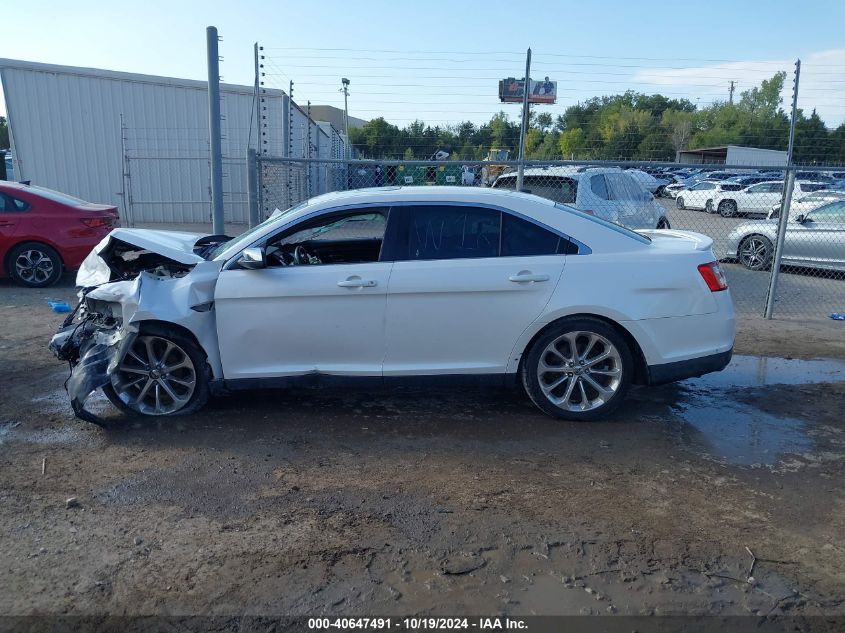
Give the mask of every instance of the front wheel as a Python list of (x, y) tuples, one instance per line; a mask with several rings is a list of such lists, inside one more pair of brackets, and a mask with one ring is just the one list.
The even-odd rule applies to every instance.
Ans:
[(679, 196), (676, 199), (676, 207), (680, 210), (681, 210), (685, 209), (685, 205), (683, 197)]
[(657, 224), (656, 228), (659, 229), (669, 229), (671, 228), (670, 223), (667, 218), (663, 217), (661, 217)]
[(180, 332), (166, 327), (147, 328), (139, 334), (115, 371), (110, 377), (111, 382), (103, 387), (103, 392), (118, 409), (133, 415), (158, 416), (184, 415), (197, 411), (207, 402), (209, 395), (209, 372), (205, 356), (193, 340)]
[(564, 320), (551, 326), (532, 344), (523, 361), (521, 375), (524, 388), (535, 405), (549, 415), (567, 420), (590, 421), (604, 417), (620, 405), (629, 386), (633, 371), (633, 362), (631, 352), (622, 336), (608, 324), (592, 318)]
[(744, 239), (740, 244), (738, 252), (740, 262), (747, 268), (751, 270), (758, 271), (767, 269), (771, 263), (773, 252), (773, 246), (771, 241), (767, 238), (761, 235), (753, 235)]

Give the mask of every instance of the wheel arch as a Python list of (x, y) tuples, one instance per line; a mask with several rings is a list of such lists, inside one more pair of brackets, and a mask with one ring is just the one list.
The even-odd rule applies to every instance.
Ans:
[(559, 317), (545, 324), (535, 332), (528, 342), (518, 350), (519, 357), (515, 376), (521, 375), (524, 360), (535, 341), (551, 328), (563, 322), (584, 318), (600, 321), (614, 329), (625, 341), (629, 348), (634, 362), (634, 375), (632, 383), (639, 385), (648, 383), (648, 365), (643, 351), (639, 343), (632, 333), (617, 321), (607, 316), (589, 312), (578, 312)]
[(171, 332), (175, 332), (189, 339), (206, 358), (208, 364), (209, 356), (208, 352), (191, 330), (184, 326), (173, 322), (151, 319), (132, 322), (138, 327), (139, 334), (162, 335), (166, 335)]
[(3, 255), (2, 266), (2, 270), (6, 275), (10, 275), (11, 259), (12, 252), (18, 247), (24, 244), (36, 244), (48, 247), (56, 253), (58, 257), (63, 270), (67, 270), (66, 264), (60, 249), (46, 240), (40, 239), (19, 239), (9, 246)]

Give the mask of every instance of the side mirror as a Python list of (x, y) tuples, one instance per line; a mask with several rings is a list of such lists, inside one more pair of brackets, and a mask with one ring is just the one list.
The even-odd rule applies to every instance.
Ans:
[(807, 220), (807, 216), (804, 214), (799, 214), (795, 216), (795, 222), (802, 224)]
[(258, 247), (251, 247), (243, 250), (236, 263), (242, 268), (247, 269), (262, 269), (266, 267), (264, 248)]

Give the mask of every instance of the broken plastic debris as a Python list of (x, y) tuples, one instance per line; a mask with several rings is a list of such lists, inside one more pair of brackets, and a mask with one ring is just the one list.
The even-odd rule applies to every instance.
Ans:
[(832, 313), (830, 316), (831, 319), (836, 320), (840, 320), (845, 321), (845, 313)]
[(55, 299), (48, 299), (48, 303), (54, 312), (59, 313), (66, 313), (71, 311), (71, 306), (66, 302), (61, 300)]

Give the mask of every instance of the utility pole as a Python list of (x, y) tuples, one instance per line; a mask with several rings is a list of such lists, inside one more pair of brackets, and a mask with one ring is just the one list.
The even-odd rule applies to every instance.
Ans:
[(518, 158), (517, 186), (516, 187), (517, 191), (522, 191), (523, 187), (524, 175), (525, 144), (525, 140), (529, 117), (530, 70), (531, 60), (531, 48), (527, 49), (525, 74), (524, 79), (522, 120), (520, 134)]
[(729, 94), (729, 103), (733, 105), (733, 99), (735, 87), (735, 83), (732, 79), (730, 83)]
[[(291, 79), (289, 83), (288, 106), (287, 139), (286, 154), (288, 158), (293, 158), (293, 112), (294, 104), (293, 99), (294, 83)], [(287, 201), (288, 206), (292, 206), (292, 164), (287, 162), (286, 169)]]
[(341, 90), (344, 95), (344, 130), (346, 138), (345, 149), (345, 157), (347, 161), (351, 158), (351, 151), (349, 133), (348, 106), (348, 89), (351, 81), (347, 78), (342, 78), (342, 86)]
[(222, 156), (221, 133), (220, 98), (219, 53), (218, 46), (219, 38), (217, 28), (210, 25), (207, 30), (208, 99), (209, 107), (209, 128), (211, 175), (212, 225), (212, 233), (217, 235), (224, 234), (224, 217), (222, 183)]
[(786, 180), (784, 188), (775, 246), (772, 262), (771, 275), (765, 310), (765, 318), (770, 320), (772, 316), (779, 275), (786, 230), (788, 223), (796, 172), (792, 169), (798, 93), (801, 63), (799, 58), (795, 65), (795, 73), (787, 156), (787, 167)]

